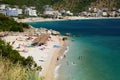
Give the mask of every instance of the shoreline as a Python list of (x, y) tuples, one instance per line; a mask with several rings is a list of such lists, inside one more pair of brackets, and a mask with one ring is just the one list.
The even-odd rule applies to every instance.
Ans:
[(64, 56), (64, 53), (67, 47), (67, 44), (66, 46), (67, 42), (65, 41), (60, 41), (61, 46), (64, 46), (62, 48), (55, 50), (54, 54), (53, 55), (50, 63), (47, 69), (46, 75), (45, 76), (45, 80), (54, 80), (55, 79), (56, 80), (55, 75), (55, 70), (58, 65), (59, 65), (59, 61), (62, 60), (60, 58), (63, 54)]
[[(32, 41), (37, 37), (31, 36), (33, 39), (28, 41), (26, 41), (26, 38), (28, 38), (25, 33), (16, 33), (12, 34), (14, 33), (10, 34), (10, 32), (8, 36), (2, 38), (5, 42), (9, 42), (12, 43), (13, 41), (16, 43), (12, 44), (13, 48), (14, 49), (19, 51), (20, 55), (26, 58), (29, 56), (32, 56), (34, 60), (37, 64), (37, 65), (42, 67), (42, 70), (38, 72), (39, 77), (43, 77), (44, 80), (53, 80), (54, 76), (54, 72), (57, 64), (58, 64), (58, 62), (57, 58), (61, 56), (63, 53), (66, 47), (65, 45), (65, 41), (62, 40), (63, 36), (62, 35), (58, 36), (53, 36), (52, 34), (51, 39), (51, 40), (47, 42), (47, 46), (43, 46), (29, 47), (25, 46), (29, 43), (31, 43), (31, 41)], [(59, 48), (55, 48), (54, 45), (62, 46)], [(45, 50), (39, 50), (43, 47), (45, 47)], [(19, 49), (17, 49), (18, 45), (21, 45)], [(23, 50), (27, 52), (22, 52)]]
[(65, 17), (62, 19), (58, 19), (46, 18), (38, 17), (32, 18), (28, 18), (22, 19), (14, 18), (16, 20), (14, 21), (26, 23), (35, 22), (42, 22), (55, 21), (63, 21), (76, 20), (85, 20), (98, 19), (120, 19), (120, 17), (86, 17), (76, 16), (68, 17), (69, 16)]
[[(31, 48), (22, 47), (28, 49), (29, 52), (27, 53), (29, 54), (23, 53), (21, 54), (26, 57), (29, 56), (31, 56), (32, 55), (36, 62), (37, 60), (37, 63), (41, 63), (38, 65), (42, 65), (43, 69), (44, 70), (40, 71), (42, 74), (42, 77), (41, 75), (39, 76), (44, 78), (42, 79), (46, 80), (54, 80), (55, 70), (56, 68), (59, 64), (59, 60), (57, 60), (58, 56), (60, 58), (63, 54), (64, 56), (64, 53), (68, 45), (65, 44), (67, 43), (61, 40), (58, 39), (64, 36), (62, 36), (62, 35), (60, 36), (55, 37), (54, 35), (53, 41), (54, 39), (55, 43), (53, 42), (50, 44), (47, 45), (51, 45), (52, 48), (49, 50), (45, 51), (44, 50), (42, 54), (38, 51), (40, 51), (40, 47), (34, 48), (35, 49)], [(80, 18), (72, 17), (69, 19), (70, 18), (64, 19), (56, 19), (58, 20), (54, 19), (44, 19), (40, 21), (37, 22), (53, 21), (62, 21), (75, 20), (79, 20), (94, 19), (117, 19), (115, 18), (120, 19), (120, 17), (112, 18), (114, 17), (110, 18), (103, 17), (99, 18), (101, 17), (97, 18), (99, 17), (92, 18), (94, 17), (90, 18), (91, 17), (87, 18)], [(14, 36), (7, 38), (5, 39), (12, 42), (12, 38), (15, 37), (16, 40), (16, 37), (20, 37), (19, 36), (17, 33), (18, 36)], [(62, 46), (62, 48), (53, 48), (54, 43), (55, 44)], [(44, 58), (45, 62), (41, 62), (38, 60), (42, 59)], [(21, 36), (20, 40), (22, 40), (24, 41), (24, 36)], [(34, 21), (30, 21), (32, 22), (36, 22), (36, 20)], [(37, 29), (35, 28), (31, 26), (32, 28)], [(19, 41), (17, 41), (15, 42), (18, 44), (17, 42)], [(42, 57), (39, 55), (43, 55)], [(23, 43), (25, 44), (28, 42)], [(28, 53), (30, 52), (30, 54)], [(47, 58), (46, 56), (47, 54)], [(20, 41), (21, 42), (23, 41)], [(35, 51), (37, 52), (34, 52)], [(38, 58), (40, 59), (37, 59)]]
[[(51, 60), (46, 63), (46, 66), (43, 66), (45, 70), (42, 71), (42, 75), (41, 78), (42, 76), (44, 80), (54, 80), (55, 70), (59, 63), (57, 60), (58, 57), (61, 57), (61, 55), (65, 55), (64, 54), (65, 49), (67, 46), (61, 49), (62, 48), (58, 49), (57, 49), (51, 54), (51, 58), (48, 59)], [(68, 17), (64, 19), (54, 19), (46, 18), (48, 19), (40, 18), (28, 18), (20, 21), (27, 23), (28, 22), (39, 22), (54, 21), (63, 21), (76, 20), (80, 20), (95, 19), (120, 19), (120, 17)], [(66, 43), (60, 42), (59, 46), (60, 45), (64, 45)], [(15, 20), (18, 22), (21, 22), (17, 20)], [(48, 55), (50, 53), (49, 51)]]

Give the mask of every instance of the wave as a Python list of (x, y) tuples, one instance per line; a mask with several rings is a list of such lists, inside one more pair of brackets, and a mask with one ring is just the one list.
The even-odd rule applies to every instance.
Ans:
[(65, 51), (64, 54), (65, 55), (69, 50), (69, 46), (67, 46)]
[(60, 57), (60, 59), (63, 59), (64, 57), (65, 54), (66, 56), (66, 54), (69, 50), (69, 46), (67, 46), (63, 54), (63, 56)]
[(58, 76), (58, 71), (61, 66), (61, 64), (57, 65), (59, 66), (56, 66), (54, 74), (54, 78), (57, 78)]
[[(57, 65), (59, 66), (56, 66), (54, 74), (54, 78), (57, 78), (59, 74), (58, 75), (58, 71), (61, 66), (61, 64)], [(66, 56), (66, 54), (69, 50), (69, 46), (67, 46), (63, 54), (63, 56), (60, 57), (60, 59), (63, 59), (64, 57), (65, 54)]]

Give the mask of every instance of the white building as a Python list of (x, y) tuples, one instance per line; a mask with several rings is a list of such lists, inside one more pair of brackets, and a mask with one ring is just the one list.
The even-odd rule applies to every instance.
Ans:
[(37, 10), (34, 9), (36, 8), (29, 7), (31, 8), (26, 8), (25, 10), (25, 14), (29, 16), (37, 16)]
[(19, 16), (17, 15), (22, 14), (22, 9), (14, 8), (10, 8), (10, 7), (6, 9), (6, 15), (9, 16)]
[(53, 10), (54, 11), (44, 11), (43, 13), (44, 15), (48, 15), (50, 17), (55, 18), (59, 18), (61, 15), (62, 14), (57, 11)]
[(120, 13), (120, 9), (118, 9), (119, 14)]
[(5, 4), (0, 4), (0, 10), (5, 10), (6, 6)]
[(71, 11), (66, 11), (67, 16), (68, 15), (73, 16), (73, 13), (69, 12)]
[(18, 14), (23, 14), (23, 10), (21, 9), (16, 9), (18, 10)]
[(87, 16), (88, 13), (85, 11), (84, 11), (79, 14), (82, 16)]
[(43, 6), (44, 11), (53, 11), (54, 10), (51, 5), (47, 5)]
[(107, 12), (102, 12), (102, 16), (105, 17), (107, 17), (108, 13), (107, 15)]
[(101, 16), (102, 14), (102, 10), (99, 9), (97, 12), (97, 16)]
[(89, 6), (88, 11), (92, 11), (92, 8), (90, 7)]
[(93, 11), (96, 12), (97, 12), (97, 8), (94, 8)]
[(6, 15), (6, 10), (0, 10), (0, 13)]
[(54, 14), (58, 15), (62, 15), (57, 11), (44, 11), (44, 15), (56, 15)]
[(116, 13), (117, 15), (116, 11), (112, 11), (111, 14), (112, 17), (115, 17)]

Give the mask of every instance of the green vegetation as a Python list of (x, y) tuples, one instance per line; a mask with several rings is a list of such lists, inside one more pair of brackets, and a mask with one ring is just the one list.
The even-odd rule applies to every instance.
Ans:
[[(38, 73), (37, 75), (36, 71), (40, 71), (42, 69), (41, 66), (37, 66), (37, 64), (36, 64), (31, 56), (29, 56), (25, 59), (24, 57), (20, 56), (21, 55), (17, 52), (19, 51), (13, 50), (12, 45), (11, 47), (9, 43), (6, 43), (2, 40), (0, 40), (0, 80), (40, 80), (42, 79), (38, 79)], [(32, 67), (33, 66), (35, 67)]]
[(73, 11), (74, 13), (79, 12), (85, 10), (85, 8), (89, 6), (91, 2), (95, 2), (97, 0), (62, 0), (60, 1), (55, 4), (54, 3), (54, 8), (59, 9), (64, 8), (64, 9)]
[(20, 23), (16, 22), (13, 18), (9, 17), (4, 16), (6, 15), (0, 14), (0, 31), (16, 31), (23, 32), (24, 31), (23, 28), (29, 28), (29, 25), (25, 23)]
[(37, 10), (40, 10), (38, 11), (42, 10), (43, 6), (49, 4), (47, 5), (51, 5), (52, 4), (52, 0), (3, 0), (0, 2), (12, 5), (17, 5), (21, 7), (28, 6), (36, 6)]
[(29, 70), (21, 65), (21, 64), (18, 63), (14, 64), (9, 60), (7, 59), (3, 59), (1, 56), (0, 59), (0, 80), (43, 80), (39, 78), (37, 72), (33, 70)]
[(20, 56), (20, 55), (17, 50), (13, 50), (12, 46), (8, 43), (6, 43), (2, 40), (0, 40), (0, 54), (4, 59), (8, 59), (14, 64), (18, 63), (22, 65), (23, 66), (27, 66), (30, 70), (32, 66), (32, 65), (36, 65), (36, 66), (33, 67), (37, 70), (38, 70), (39, 67), (39, 70), (43, 69), (39, 66), (37, 66), (32, 57), (30, 56), (29, 56), (25, 59), (24, 57)]
[[(33, 59), (33, 57), (29, 56), (26, 58), (25, 58), (21, 56), (20, 55), (18, 51), (13, 49), (13, 47), (9, 44), (11, 43), (7, 43), (0, 39), (0, 80), (40, 80), (42, 79), (38, 79), (38, 75), (37, 75), (36, 71), (40, 71), (42, 69), (41, 66), (37, 66), (37, 65)], [(25, 28), (29, 28), (28, 24), (23, 23), (19, 23), (14, 20), (14, 19), (10, 17), (6, 17), (5, 15), (1, 14), (0, 15), (0, 31), (16, 31), (23, 32), (24, 27)]]
[(117, 0), (117, 5), (114, 5), (118, 8), (120, 8), (120, 0)]
[(84, 10), (88, 7), (91, 6), (99, 7), (99, 8), (103, 7), (107, 6), (105, 7), (111, 7), (109, 8), (114, 7), (120, 8), (120, 0), (3, 0), (0, 2), (13, 5), (17, 5), (21, 7), (26, 6), (24, 5), (29, 6), (36, 6), (36, 7), (38, 11), (42, 11), (43, 6), (46, 5), (54, 5), (52, 6), (56, 9), (64, 9), (73, 11), (74, 13), (77, 12)]
[(25, 19), (25, 15), (21, 14), (18, 16), (18, 19)]

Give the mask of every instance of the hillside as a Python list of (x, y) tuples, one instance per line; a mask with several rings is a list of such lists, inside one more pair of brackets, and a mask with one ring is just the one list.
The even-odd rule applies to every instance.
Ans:
[(90, 6), (98, 8), (107, 7), (110, 9), (114, 8), (112, 7), (120, 8), (120, 0), (63, 0), (61, 1), (60, 1), (54, 4), (54, 8), (56, 9), (65, 8), (63, 9), (68, 9), (75, 12), (82, 11), (86, 9)]
[[(24, 23), (20, 23), (16, 22), (13, 18), (5, 16), (6, 15), (0, 14), (0, 31), (13, 31), (17, 32), (15, 31), (23, 32), (24, 30), (24, 28), (29, 28), (29, 25)], [(6, 23), (7, 23), (7, 24), (6, 25)]]
[(77, 12), (85, 10), (87, 6), (89, 6), (91, 3), (97, 1), (95, 0), (63, 0), (61, 1), (60, 1), (54, 4), (54, 8), (58, 9), (62, 8), (73, 11), (73, 12)]
[(49, 5), (53, 4), (51, 2), (51, 0), (2, 0), (1, 3), (3, 3), (13, 5), (17, 5), (21, 7), (26, 6), (36, 6), (37, 10), (42, 10), (42, 7), (47, 4)]
[(91, 3), (91, 6), (94, 6), (98, 8), (105, 7), (109, 7), (107, 8), (112, 9), (114, 7), (119, 7), (120, 9), (120, 0), (96, 0), (95, 2)]
[(54, 5), (52, 6), (56, 9), (61, 9), (61, 8), (73, 11), (74, 12), (78, 12), (84, 10), (88, 7), (91, 6), (95, 6), (99, 8), (104, 7), (102, 6), (111, 7), (109, 8), (115, 7), (120, 8), (120, 0), (3, 0), (0, 2), (13, 5), (18, 5), (22, 7), (23, 5), (32, 6), (36, 6), (38, 11), (39, 9), (41, 11), (43, 6), (46, 5)]

